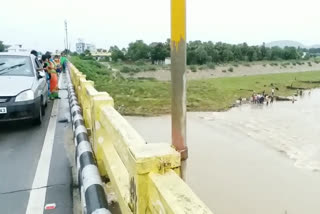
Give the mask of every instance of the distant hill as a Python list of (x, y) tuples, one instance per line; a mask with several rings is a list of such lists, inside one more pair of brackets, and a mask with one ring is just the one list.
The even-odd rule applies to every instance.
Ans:
[(288, 47), (293, 47), (298, 48), (298, 47), (302, 48), (306, 48), (306, 46), (301, 43), (297, 42), (298, 41), (285, 40), (281, 40), (279, 41), (275, 41), (268, 43), (266, 43), (266, 47), (273, 47), (277, 46), (281, 48)]

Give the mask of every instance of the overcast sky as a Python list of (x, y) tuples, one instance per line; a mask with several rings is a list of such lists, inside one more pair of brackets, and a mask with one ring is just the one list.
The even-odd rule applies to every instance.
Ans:
[[(47, 50), (53, 51), (57, 49), (63, 49), (65, 36), (64, 25), (64, 20), (68, 19), (69, 39), (73, 50), (78, 38), (83, 38), (85, 42), (95, 44), (97, 48), (107, 48), (114, 44), (124, 48), (130, 42), (141, 38), (148, 43), (155, 41), (164, 41), (170, 37), (170, 0), (43, 0), (1, 0), (0, 25), (0, 39), (7, 44), (22, 44), (27, 48), (34, 48), (42, 51)], [(275, 40), (295, 40), (307, 45), (320, 44), (320, 22), (319, 3), (315, 0), (193, 0), (187, 0), (187, 40), (219, 41), (231, 43), (247, 42), (251, 44), (258, 44)]]

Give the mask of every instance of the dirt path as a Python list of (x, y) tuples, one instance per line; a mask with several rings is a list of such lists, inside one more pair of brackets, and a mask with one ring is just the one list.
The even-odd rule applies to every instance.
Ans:
[[(272, 66), (269, 64), (260, 64), (250, 65), (250, 67), (243, 65), (239, 65), (237, 68), (231, 65), (225, 66), (219, 66), (215, 69), (199, 70), (199, 68), (197, 72), (192, 72), (188, 69), (187, 76), (189, 80), (191, 80), (212, 78), (223, 77), (243, 76), (252, 75), (266, 74), (283, 73), (289, 73), (309, 71), (316, 71), (320, 70), (320, 64), (312, 63), (312, 66), (309, 66), (307, 62), (303, 65), (295, 65), (297, 66), (291, 65), (285, 67), (279, 66), (281, 65), (276, 66)], [(141, 78), (154, 78), (161, 81), (168, 81), (172, 78), (169, 70), (160, 70), (156, 71), (139, 72), (130, 77)], [(233, 67), (233, 72), (228, 71), (229, 67)], [(129, 77), (128, 73), (123, 76)]]

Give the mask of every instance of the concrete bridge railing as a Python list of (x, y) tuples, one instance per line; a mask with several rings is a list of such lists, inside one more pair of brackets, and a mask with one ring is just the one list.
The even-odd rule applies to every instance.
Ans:
[(167, 143), (160, 143), (148, 144), (114, 108), (114, 102), (107, 92), (98, 92), (94, 87), (94, 82), (86, 80), (86, 76), (71, 64), (70, 67), (71, 78), (80, 104), (83, 110), (83, 114), (86, 126), (91, 136), (91, 140), (99, 170), (102, 176), (107, 176), (110, 180), (113, 188), (117, 195), (118, 200), (122, 213), (126, 214), (133, 213), (141, 214), (148, 213), (160, 213), (177, 214), (188, 213), (193, 214), (212, 213), (205, 204), (199, 199), (182, 179), (178, 175), (180, 171), (180, 154)]

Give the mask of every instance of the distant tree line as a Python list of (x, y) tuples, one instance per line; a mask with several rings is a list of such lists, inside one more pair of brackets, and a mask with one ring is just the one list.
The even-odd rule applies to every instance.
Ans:
[(114, 46), (110, 47), (109, 52), (111, 52), (111, 57), (113, 61), (117, 61), (120, 60), (125, 61), (127, 60), (132, 61), (147, 60), (151, 60), (153, 64), (164, 61), (166, 57), (170, 57), (170, 40), (168, 40), (164, 43), (160, 42), (155, 42), (148, 45), (141, 40), (137, 40), (136, 42), (130, 43), (128, 48), (126, 49), (124, 48), (120, 50), (117, 46)]
[[(250, 46), (246, 43), (236, 45), (219, 42), (215, 43), (212, 42), (190, 41), (187, 46), (187, 64), (190, 65), (195, 64), (222, 63), (238, 61), (249, 61), (247, 62), (266, 60), (295, 60), (300, 59), (303, 55), (303, 50), (295, 47), (284, 47), (286, 48), (274, 47), (270, 48), (265, 46), (265, 44), (258, 46)], [(111, 53), (111, 57), (114, 62), (119, 60), (126, 61), (151, 60), (152, 64), (159, 62), (164, 61), (166, 57), (170, 57), (170, 40), (168, 39), (165, 43), (159, 42), (148, 45), (141, 40), (130, 43), (127, 49), (124, 48), (120, 50), (117, 46), (112, 46), (109, 51)]]

